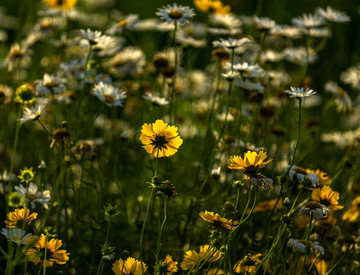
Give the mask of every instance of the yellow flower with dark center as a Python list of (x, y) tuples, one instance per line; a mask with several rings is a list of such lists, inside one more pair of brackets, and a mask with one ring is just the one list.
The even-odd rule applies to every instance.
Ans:
[(178, 266), (177, 268), (178, 262), (173, 261), (172, 257), (169, 255), (167, 255), (165, 259), (161, 264), (160, 262), (159, 272), (155, 273), (158, 275), (162, 275), (167, 274), (165, 275), (170, 275), (177, 272), (178, 270)]
[(24, 208), (20, 209), (18, 208), (14, 211), (7, 214), (7, 220), (5, 221), (6, 227), (11, 228), (16, 228), (14, 227), (21, 228), (22, 228), (23, 223), (24, 219), (26, 220), (26, 224), (30, 224), (34, 219), (36, 219), (38, 214), (35, 212), (31, 214), (30, 215), (30, 211), (28, 208)]
[(147, 265), (131, 257), (128, 257), (125, 262), (121, 259), (119, 259), (113, 263), (112, 269), (116, 275), (130, 274), (135, 275), (140, 275), (146, 272), (147, 268)]
[(8, 197), (8, 205), (11, 207), (21, 207), (23, 204), (25, 200), (25, 198), (18, 193), (20, 192), (11, 192)]
[(352, 202), (352, 207), (346, 211), (345, 212), (343, 215), (342, 219), (344, 220), (348, 220), (349, 222), (353, 222), (357, 220), (360, 215), (360, 196), (357, 196)]
[(181, 268), (184, 270), (190, 270), (196, 263), (202, 259), (198, 264), (198, 266), (205, 262), (214, 262), (220, 259), (223, 253), (219, 251), (214, 247), (210, 247), (209, 245), (205, 245), (200, 247), (199, 253), (194, 250), (190, 250), (185, 253), (184, 259), (181, 263)]
[(224, 6), (222, 2), (218, 0), (194, 0), (194, 5), (195, 3), (196, 8), (203, 12), (207, 12), (217, 14), (225, 15), (230, 13), (231, 6), (227, 5)]
[(15, 101), (24, 104), (29, 104), (33, 103), (36, 99), (34, 92), (34, 88), (32, 84), (28, 83), (26, 83), (18, 87), (17, 88), (15, 94)]
[(20, 175), (17, 177), (22, 181), (20, 182), (25, 182), (27, 183), (33, 180), (35, 175), (35, 172), (33, 171), (33, 167), (27, 168), (26, 166), (24, 169), (20, 170)]
[[(254, 209), (254, 213), (260, 212), (264, 212), (268, 210), (272, 210), (274, 207), (277, 200), (277, 198), (274, 199), (265, 201), (262, 201), (258, 202)], [(276, 206), (275, 210), (280, 210), (284, 208), (283, 200), (281, 199), (280, 199)], [(249, 210), (248, 210), (249, 212), (251, 211)]]
[[(42, 266), (45, 259), (46, 263), (46, 267), (50, 266), (50, 267), (54, 265), (54, 263), (61, 264), (65, 264), (69, 259), (70, 253), (67, 253), (66, 250), (58, 250), (62, 245), (62, 241), (54, 238), (49, 240), (48, 241), (48, 237), (43, 234), (42, 233), (40, 237), (33, 247), (24, 251), (24, 252), (35, 265), (41, 262)], [(45, 248), (46, 250), (46, 259), (44, 258), (45, 254)]]
[(248, 152), (244, 153), (244, 159), (240, 156), (236, 155), (230, 157), (230, 163), (228, 167), (230, 169), (234, 169), (245, 170), (244, 173), (254, 174), (256, 173), (258, 169), (263, 167), (267, 164), (272, 161), (272, 157), (267, 160), (268, 156), (266, 152), (262, 151), (258, 153), (254, 151), (246, 151)]
[(77, 1), (78, 0), (42, 0), (49, 8), (56, 9), (60, 9), (65, 10), (72, 9), (75, 5)]
[(310, 169), (307, 168), (306, 171), (308, 174), (309, 172), (314, 174), (318, 177), (320, 185), (322, 186), (325, 185), (330, 185), (332, 181), (332, 179), (327, 173), (322, 171), (319, 169), (314, 170)]
[[(326, 261), (313, 256), (309, 256), (306, 258), (305, 265), (305, 270), (304, 274), (308, 274), (315, 275), (315, 274), (319, 275), (323, 275), (328, 274), (327, 271), (327, 265)], [(302, 255), (298, 262), (296, 269), (296, 274), (301, 274), (303, 266), (304, 258)], [(309, 270), (311, 266), (311, 270), (309, 272)], [(315, 264), (312, 263), (316, 262), (315, 263)], [(316, 271), (315, 269), (316, 266)]]
[(262, 254), (260, 253), (253, 255), (249, 253), (242, 259), (237, 262), (234, 267), (234, 271), (237, 273), (239, 273), (243, 272), (247, 274), (251, 274), (255, 272), (258, 266), (261, 262), (260, 258), (262, 257)]
[(343, 206), (339, 205), (339, 193), (335, 191), (334, 191), (328, 186), (324, 186), (320, 189), (314, 189), (312, 192), (311, 196), (312, 200), (316, 201), (330, 208), (331, 211), (335, 211), (343, 208)]
[(204, 211), (206, 212), (201, 212), (199, 213), (200, 217), (204, 219), (206, 221), (212, 224), (214, 227), (219, 228), (223, 227), (224, 228), (229, 229), (231, 230), (235, 228), (238, 223), (238, 221), (234, 221), (234, 223), (231, 219), (229, 220), (225, 218), (220, 217), (220, 215), (216, 213), (215, 215), (214, 212), (213, 212)]
[(142, 127), (140, 138), (144, 148), (148, 153), (152, 154), (156, 157), (160, 158), (164, 156), (168, 157), (175, 154), (180, 146), (182, 145), (183, 141), (180, 137), (177, 132), (177, 127), (173, 126), (169, 126), (168, 124), (161, 120), (156, 120), (156, 122), (151, 124), (145, 123)]

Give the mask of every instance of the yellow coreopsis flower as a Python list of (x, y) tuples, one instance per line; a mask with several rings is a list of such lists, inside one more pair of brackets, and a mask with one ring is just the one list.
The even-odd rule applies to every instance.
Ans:
[(345, 212), (343, 215), (342, 219), (344, 220), (348, 220), (349, 222), (353, 222), (357, 220), (360, 215), (360, 196), (357, 196), (352, 202), (352, 207), (346, 211)]
[(199, 253), (194, 250), (190, 250), (185, 253), (184, 259), (181, 264), (181, 268), (184, 270), (190, 270), (201, 258), (201, 263), (199, 263), (199, 267), (203, 262), (214, 262), (220, 259), (222, 255), (222, 253), (215, 248), (208, 245), (205, 245), (200, 247)]
[(230, 169), (234, 169), (245, 170), (244, 173), (250, 173), (248, 174), (256, 173), (258, 169), (263, 167), (267, 164), (272, 161), (272, 157), (267, 160), (268, 156), (266, 152), (262, 151), (258, 153), (254, 151), (246, 151), (248, 152), (244, 153), (244, 159), (240, 156), (236, 155), (230, 157), (230, 163), (228, 167)]
[(225, 7), (222, 2), (218, 0), (194, 0), (194, 5), (195, 3), (196, 8), (203, 12), (209, 12), (211, 13), (225, 15), (229, 13), (231, 8), (229, 5), (225, 5)]
[(251, 274), (255, 272), (258, 266), (261, 262), (260, 258), (262, 257), (262, 254), (260, 253), (253, 255), (249, 253), (242, 259), (237, 262), (234, 267), (234, 271), (237, 273), (239, 273), (243, 272), (247, 274)]
[(182, 145), (183, 141), (180, 137), (177, 132), (177, 127), (173, 126), (169, 126), (168, 124), (161, 120), (156, 120), (156, 123), (149, 124), (145, 123), (142, 127), (140, 138), (144, 148), (148, 153), (152, 154), (156, 157), (160, 158), (164, 156), (168, 157), (175, 154), (180, 146)]
[(160, 275), (167, 274), (165, 275), (170, 275), (177, 272), (178, 270), (178, 266), (177, 268), (178, 262), (174, 261), (170, 255), (167, 255), (164, 261), (160, 263), (159, 272), (156, 274)]
[(22, 227), (24, 219), (26, 220), (26, 224), (30, 224), (34, 219), (36, 219), (38, 214), (36, 212), (31, 214), (30, 215), (30, 211), (28, 208), (24, 208), (20, 209), (18, 208), (14, 211), (7, 214), (7, 220), (5, 221), (6, 227), (11, 228), (16, 228), (14, 227), (20, 228)]
[(238, 223), (238, 221), (234, 221), (234, 223), (231, 219), (229, 220), (225, 218), (220, 217), (220, 215), (216, 213), (215, 215), (214, 212), (213, 212), (204, 211), (206, 212), (201, 212), (199, 213), (200, 217), (204, 219), (206, 221), (212, 224), (216, 227), (222, 227), (228, 229), (234, 229), (235, 227)]
[(311, 196), (312, 200), (316, 201), (330, 208), (331, 211), (335, 211), (343, 208), (343, 206), (339, 204), (338, 199), (339, 201), (339, 193), (335, 191), (334, 191), (328, 186), (324, 186), (320, 189), (314, 189), (312, 192)]
[[(43, 265), (43, 261), (46, 260), (46, 266), (53, 266), (54, 263), (61, 264), (65, 264), (69, 259), (70, 253), (67, 253), (66, 250), (58, 250), (62, 245), (62, 241), (54, 238), (48, 241), (48, 237), (42, 234), (38, 240), (35, 244), (34, 247), (26, 250), (24, 252), (35, 265), (41, 262)], [(45, 253), (45, 247), (46, 249), (46, 259), (44, 259)]]
[(146, 272), (147, 268), (147, 265), (131, 257), (128, 257), (125, 262), (121, 259), (119, 259), (113, 263), (112, 269), (116, 275), (125, 275), (129, 274), (136, 275), (140, 275)]
[(71, 9), (74, 7), (77, 1), (78, 0), (42, 0), (49, 8), (58, 9), (66, 10)]
[(314, 170), (306, 168), (306, 172), (310, 173), (309, 172), (314, 174), (318, 177), (320, 185), (322, 186), (325, 185), (330, 185), (332, 181), (332, 178), (325, 172), (324, 172), (319, 169)]

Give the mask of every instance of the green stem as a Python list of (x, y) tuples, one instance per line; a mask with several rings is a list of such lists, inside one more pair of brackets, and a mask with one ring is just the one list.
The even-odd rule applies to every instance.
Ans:
[(161, 211), (161, 200), (164, 198), (159, 198), (158, 203), (158, 237), (157, 242), (156, 261), (156, 270), (159, 272), (158, 268), (160, 252), (161, 248), (161, 242), (162, 234), (165, 223), (167, 219), (167, 201), (165, 197), (164, 202), (164, 218), (162, 222), (161, 221), (160, 215)]
[[(140, 259), (141, 263), (142, 263), (143, 263), (143, 238), (146, 224), (148, 218), (149, 212), (150, 207), (154, 197), (154, 189), (152, 188), (149, 201), (148, 204), (146, 212), (142, 229), (140, 239)], [(141, 266), (142, 274), (144, 273), (143, 268), (143, 264)]]
[(309, 238), (311, 233), (312, 223), (313, 216), (310, 212), (310, 221), (309, 223), (307, 232), (306, 237), (305, 250), (304, 259), (302, 265), (301, 273), (300, 274), (302, 275), (304, 271), (306, 259), (307, 257), (309, 246)]
[(170, 97), (170, 105), (169, 109), (170, 123), (171, 125), (173, 123), (172, 118), (173, 120), (173, 114), (174, 105), (175, 87), (176, 77), (177, 73), (178, 59), (177, 46), (175, 45), (175, 41), (177, 29), (177, 21), (174, 21), (174, 29), (172, 41), (172, 46), (174, 47), (175, 51), (175, 56), (174, 73), (172, 83), (172, 89)]
[(39, 118), (35, 119), (37, 120), (45, 132), (52, 138), (53, 138), (53, 136), (43, 123), (41, 122)]
[(43, 265), (43, 275), (46, 275), (46, 265), (47, 249), (47, 238), (48, 238), (46, 235), (45, 244), (44, 256)]

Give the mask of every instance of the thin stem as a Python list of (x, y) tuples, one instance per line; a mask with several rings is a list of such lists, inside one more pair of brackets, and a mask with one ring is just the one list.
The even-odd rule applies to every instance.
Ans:
[(306, 237), (305, 250), (304, 259), (302, 265), (301, 273), (300, 274), (302, 275), (304, 271), (306, 259), (307, 257), (309, 246), (309, 239), (312, 227), (312, 222), (313, 216), (310, 212), (310, 221), (309, 223), (307, 232)]
[[(149, 210), (154, 197), (154, 189), (152, 188), (149, 201), (148, 204), (146, 212), (142, 229), (140, 239), (140, 259), (141, 263), (144, 263), (143, 262), (143, 239), (145, 228), (149, 213)], [(142, 273), (144, 273), (143, 268), (143, 264), (142, 264), (141, 265)]]
[[(159, 210), (158, 217), (158, 237), (157, 242), (156, 261), (156, 270), (159, 271), (158, 269), (159, 259), (161, 247), (161, 242), (162, 234), (165, 223), (167, 219), (167, 202), (166, 198), (159, 198), (158, 205), (158, 212)], [(164, 199), (163, 201), (164, 205), (164, 218), (162, 222), (161, 221), (160, 215), (161, 211), (161, 200)]]
[(48, 238), (46, 235), (45, 240), (45, 248), (44, 253), (43, 268), (43, 275), (46, 275), (46, 265), (47, 249), (47, 238)]
[(172, 89), (170, 97), (170, 105), (169, 109), (170, 123), (173, 123), (172, 118), (173, 120), (172, 112), (173, 114), (174, 105), (175, 87), (176, 78), (177, 72), (178, 58), (177, 47), (175, 43), (176, 34), (177, 30), (177, 21), (174, 21), (174, 28), (172, 42), (172, 46), (174, 47), (175, 51), (175, 56), (174, 73), (172, 83)]
[(37, 120), (43, 129), (49, 136), (53, 138), (53, 136), (43, 123), (41, 122), (39, 118), (35, 119)]

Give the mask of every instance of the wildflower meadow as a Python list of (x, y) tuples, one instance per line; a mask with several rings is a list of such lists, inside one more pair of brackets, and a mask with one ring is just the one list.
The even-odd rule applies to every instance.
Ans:
[(131, 1), (109, 0), (6, 0), (0, 2), (0, 274), (10, 275), (95, 274), (154, 274), (158, 275), (173, 274), (360, 274), (360, 4), (357, 0), (299, 1), (271, 0), (237, 1), (233, 0)]

